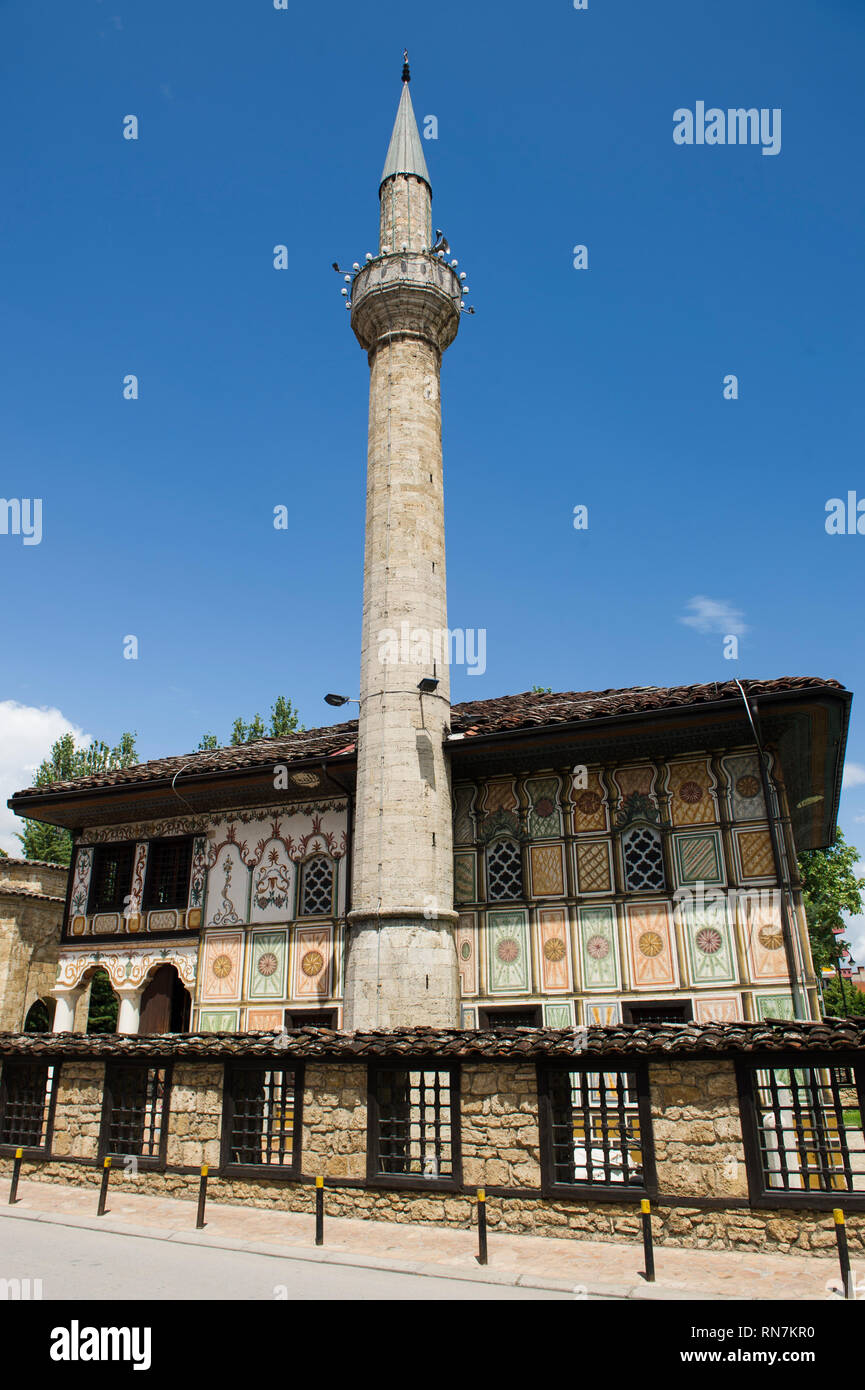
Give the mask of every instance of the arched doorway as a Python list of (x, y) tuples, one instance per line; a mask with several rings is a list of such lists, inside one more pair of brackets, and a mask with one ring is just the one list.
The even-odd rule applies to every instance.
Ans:
[(175, 967), (170, 964), (164, 964), (156, 969), (149, 979), (141, 997), (139, 1034), (187, 1032), (189, 1027), (191, 1004), (189, 993), (184, 986)]
[(56, 1001), (50, 998), (46, 999), (38, 998), (31, 1006), (27, 1013), (24, 1023), (24, 1032), (50, 1032), (53, 1026), (54, 1013), (56, 1006)]
[(91, 1033), (112, 1033), (117, 1032), (118, 998), (113, 988), (107, 971), (103, 967), (96, 968), (90, 978), (90, 996), (86, 1032)]

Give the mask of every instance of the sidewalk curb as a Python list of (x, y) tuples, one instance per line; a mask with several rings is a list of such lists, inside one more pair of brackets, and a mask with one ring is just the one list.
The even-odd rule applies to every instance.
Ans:
[[(513, 1287), (571, 1294), (577, 1300), (581, 1296), (609, 1300), (644, 1300), (673, 1301), (694, 1299), (695, 1294), (679, 1289), (628, 1283), (616, 1284), (592, 1283), (575, 1277), (573, 1281), (479, 1267), (475, 1269), (382, 1256), (367, 1256), (346, 1250), (275, 1244), (237, 1239), (191, 1230), (144, 1227), (111, 1219), (110, 1208), (103, 1217), (53, 1214), (0, 1207), (0, 1219), (4, 1218), (104, 1232), (142, 1239), (164, 1240), (177, 1244), (260, 1255), (275, 1259), (376, 1270), (401, 1274), (504, 1287)], [(737, 1301), (727, 1295), (705, 1295), (705, 1301)]]

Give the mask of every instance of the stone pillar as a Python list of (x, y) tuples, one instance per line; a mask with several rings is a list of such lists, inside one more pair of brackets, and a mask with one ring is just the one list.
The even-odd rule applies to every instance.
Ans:
[[(460, 287), (457, 274), (427, 249), (431, 193), (425, 177), (398, 172), (384, 180), (380, 189), (382, 247), (406, 242), (408, 250), (384, 254), (361, 269), (352, 288), (352, 327), (370, 363), (368, 466), (356, 812), (353, 851), (352, 911), (348, 920), (344, 1025), (350, 1029), (459, 1025), (459, 978), (454, 936), (451, 782), (444, 746), (450, 722), (440, 391), (441, 356), (458, 332)], [(438, 681), (433, 690), (418, 690), (423, 679)]]
[(133, 990), (123, 989), (116, 991), (119, 1002), (117, 1024), (117, 1034), (137, 1034), (139, 1030), (139, 1019), (142, 991), (140, 987)]
[(56, 1003), (52, 1032), (74, 1032), (75, 1011), (77, 1003), (83, 991), (81, 989), (69, 990), (55, 989), (52, 993)]

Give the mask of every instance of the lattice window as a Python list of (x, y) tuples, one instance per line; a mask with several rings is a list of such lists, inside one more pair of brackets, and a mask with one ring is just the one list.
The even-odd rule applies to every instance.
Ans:
[(295, 1169), (299, 1150), (297, 1133), (300, 1111), (299, 1088), (299, 1071), (294, 1067), (235, 1066), (228, 1067), (226, 1082), (226, 1113), (224, 1126), (227, 1148), (224, 1161), (229, 1165), (279, 1168), (286, 1172)]
[(131, 1156), (141, 1159), (159, 1161), (163, 1155), (170, 1076), (168, 1068), (141, 1064), (116, 1064), (107, 1066), (105, 1105), (103, 1112), (101, 1155)]
[(638, 825), (623, 834), (623, 848), (626, 883), (629, 890), (641, 891), (662, 889), (666, 886), (660, 832), (647, 825)]
[(522, 857), (519, 843), (508, 839), (500, 839), (491, 844), (487, 851), (487, 896), (489, 900), (498, 901), (521, 899), (523, 895)]
[(389, 1175), (433, 1180), (454, 1180), (456, 1176), (454, 1132), (455, 1076), (451, 1069), (384, 1067), (376, 1067), (370, 1076), (373, 1101), (369, 1115), (373, 1131), (370, 1137), (370, 1152), (373, 1157), (373, 1176)]
[(642, 1073), (618, 1070), (602, 1072), (556, 1068), (548, 1072), (549, 1110), (551, 1135), (552, 1181), (556, 1185), (633, 1189), (645, 1189), (647, 1185), (644, 1154), (646, 1140), (641, 1110), (638, 1080), (642, 1081)]
[(99, 845), (95, 851), (89, 902), (89, 912), (119, 912), (124, 909), (126, 898), (130, 894), (135, 844)]
[(145, 888), (143, 905), (147, 908), (182, 908), (187, 906), (192, 847), (192, 839), (172, 839), (152, 842), (149, 847)]
[(865, 1198), (865, 1135), (863, 1131), (862, 1097), (856, 1086), (845, 1086), (839, 1076), (840, 1069), (830, 1066), (811, 1066), (790, 1068), (772, 1067), (750, 1068), (751, 1091), (755, 1108), (760, 1185), (764, 1193), (791, 1192), (859, 1193)]
[(31, 1149), (47, 1149), (50, 1137), (50, 1121), (58, 1067), (52, 1063), (37, 1063), (8, 1060), (4, 1063), (0, 1099), (0, 1144)]
[(315, 856), (307, 861), (303, 868), (301, 909), (300, 916), (324, 916), (332, 914), (333, 884), (333, 862), (325, 856)]

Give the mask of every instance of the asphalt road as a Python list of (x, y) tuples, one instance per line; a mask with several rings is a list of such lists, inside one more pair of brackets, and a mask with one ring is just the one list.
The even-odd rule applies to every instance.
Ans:
[(207, 1300), (225, 1299), (253, 1301), (386, 1300), (515, 1301), (573, 1300), (573, 1295), (560, 1292), (494, 1286), (465, 1281), (292, 1260), (253, 1253), (176, 1244), (167, 1241), (27, 1221), (11, 1220), (0, 1222), (0, 1279), (41, 1279), (42, 1299), (105, 1300)]

